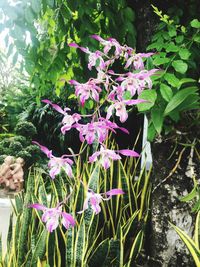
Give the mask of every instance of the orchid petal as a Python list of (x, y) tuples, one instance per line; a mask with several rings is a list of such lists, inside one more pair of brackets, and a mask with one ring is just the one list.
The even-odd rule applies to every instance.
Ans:
[(32, 204), (28, 205), (29, 208), (34, 208), (38, 210), (46, 210), (47, 206), (46, 208), (44, 205), (37, 203)]
[(117, 150), (117, 152), (123, 155), (128, 156), (135, 157), (139, 157), (140, 155), (136, 152), (134, 150), (124, 149), (122, 150)]
[(32, 143), (38, 145), (40, 148), (42, 152), (46, 154), (48, 158), (51, 158), (52, 156), (52, 150), (50, 150), (46, 147), (41, 145), (37, 142), (36, 141), (32, 141)]
[[(68, 213), (64, 212), (62, 212), (62, 214), (64, 225), (63, 223), (64, 227), (66, 222), (68, 223), (68, 221), (70, 225), (73, 226), (76, 224), (76, 223), (73, 217), (71, 217), (73, 216)], [(68, 229), (67, 226), (66, 229)]]
[(108, 196), (112, 196), (121, 194), (125, 194), (123, 190), (121, 189), (111, 189), (111, 190), (106, 192), (105, 194)]

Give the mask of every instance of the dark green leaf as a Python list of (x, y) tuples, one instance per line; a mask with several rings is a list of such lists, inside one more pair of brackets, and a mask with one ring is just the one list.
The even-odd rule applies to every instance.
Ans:
[(190, 88), (181, 89), (183, 90), (179, 91), (176, 93), (168, 104), (164, 112), (164, 115), (167, 115), (168, 114), (178, 106), (190, 95), (194, 94), (198, 89), (197, 87), (188, 87)]
[(163, 116), (163, 111), (159, 108), (153, 108), (151, 111), (151, 113), (152, 121), (156, 130), (158, 134), (160, 134), (162, 130), (163, 120), (164, 119)]
[(160, 86), (160, 91), (163, 98), (164, 99), (168, 102), (170, 101), (173, 95), (172, 89), (167, 85), (166, 85), (162, 83)]

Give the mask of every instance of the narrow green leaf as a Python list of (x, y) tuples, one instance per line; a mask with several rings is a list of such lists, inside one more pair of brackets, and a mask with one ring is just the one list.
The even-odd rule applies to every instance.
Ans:
[(180, 198), (180, 201), (185, 202), (189, 201), (193, 199), (194, 199), (195, 195), (196, 197), (197, 191), (195, 186), (190, 193), (185, 196)]
[(33, 253), (32, 259), (31, 261), (31, 265), (32, 267), (36, 266), (38, 258), (41, 259), (42, 259), (45, 253), (46, 249), (46, 240), (48, 233), (46, 229), (47, 228), (44, 228), (39, 238), (38, 239), (35, 249)]
[(174, 229), (180, 237), (187, 247), (191, 254), (196, 264), (196, 266), (200, 266), (200, 252), (198, 248), (192, 239), (183, 231), (178, 227), (174, 225), (171, 222), (170, 224)]
[(196, 87), (188, 87), (190, 88), (181, 89), (183, 90), (179, 91), (176, 93), (168, 104), (164, 112), (164, 115), (167, 115), (168, 114), (184, 101), (188, 96), (193, 94), (199, 89)]
[(151, 111), (151, 113), (152, 121), (156, 130), (158, 134), (160, 134), (162, 129), (163, 123), (163, 119), (164, 119), (163, 115), (163, 111), (159, 108), (153, 108)]

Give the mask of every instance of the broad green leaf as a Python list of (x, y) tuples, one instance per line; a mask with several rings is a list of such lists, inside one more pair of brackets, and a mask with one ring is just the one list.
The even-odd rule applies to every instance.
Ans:
[(188, 67), (188, 65), (184, 62), (181, 60), (176, 60), (172, 62), (172, 65), (176, 71), (182, 74), (183, 74), (187, 71)]
[(168, 33), (170, 37), (173, 37), (177, 35), (176, 27), (174, 26), (169, 25), (168, 28)]
[(154, 60), (153, 59), (153, 64), (156, 65), (162, 65), (169, 62), (171, 60), (168, 58), (167, 57), (163, 58), (156, 56)]
[(139, 112), (147, 111), (148, 110), (153, 106), (154, 106), (157, 96), (157, 94), (155, 90), (145, 90), (140, 94), (139, 98), (142, 99), (149, 101), (147, 102), (146, 102), (138, 104), (137, 105)]
[(193, 38), (195, 42), (200, 43), (200, 36), (199, 35), (195, 35), (197, 36), (193, 36), (195, 37)]
[(163, 116), (163, 111), (159, 108), (155, 107), (157, 108), (153, 108), (151, 111), (151, 115), (152, 121), (157, 132), (159, 134), (161, 133), (163, 124), (164, 117)]
[(179, 53), (179, 54), (181, 58), (181, 59), (186, 60), (190, 57), (191, 53), (190, 52), (187, 48), (181, 48), (178, 53)]
[(167, 85), (162, 83), (160, 86), (160, 91), (163, 98), (165, 100), (168, 102), (170, 101), (173, 95), (172, 89)]
[(180, 44), (180, 42), (181, 44), (184, 39), (184, 36), (182, 35), (180, 35), (175, 38), (176, 43)]
[(184, 101), (188, 96), (193, 94), (199, 89), (196, 87), (188, 87), (190, 88), (186, 88), (179, 91), (174, 95), (168, 104), (164, 112), (164, 115), (167, 115), (168, 114)]
[(179, 80), (174, 74), (170, 73), (166, 73), (164, 76), (164, 78), (168, 83), (169, 84), (174, 87), (177, 87), (179, 83)]
[(166, 51), (169, 52), (175, 52), (179, 51), (179, 47), (177, 46), (173, 43), (169, 43), (166, 47)]
[(200, 27), (200, 21), (197, 19), (195, 19), (190, 22), (190, 23), (193, 28), (195, 28), (199, 29)]

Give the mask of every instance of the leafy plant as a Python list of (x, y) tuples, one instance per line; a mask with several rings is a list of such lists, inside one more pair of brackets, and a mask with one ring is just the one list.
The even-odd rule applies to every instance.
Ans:
[[(16, 223), (14, 227), (12, 225), (12, 217), (9, 229), (7, 246), (8, 250), (3, 259), (0, 256), (0, 266), (25, 266), (29, 267), (38, 265), (41, 266), (104, 266), (132, 266), (134, 263), (143, 246), (145, 235), (145, 227), (148, 217), (148, 211), (150, 195), (150, 189), (149, 180), (150, 172), (147, 173), (144, 169), (141, 171), (137, 180), (134, 179), (139, 170), (139, 162), (132, 159), (127, 159), (124, 164), (120, 162), (112, 164), (108, 173), (97, 164), (90, 165), (82, 160), (80, 156), (76, 159), (78, 168), (75, 177), (77, 189), (73, 191), (70, 199), (65, 206), (66, 211), (76, 211), (81, 209), (84, 198), (84, 192), (82, 184), (80, 182), (80, 177), (95, 191), (97, 187), (97, 181), (99, 178), (98, 189), (104, 192), (115, 186), (121, 186), (125, 193), (124, 197), (116, 197), (109, 201), (102, 203), (102, 213), (98, 216), (94, 215), (93, 211), (89, 209), (82, 214), (77, 216), (77, 226), (66, 231), (60, 225), (54, 233), (49, 234), (41, 220), (41, 211), (37, 211), (27, 208), (27, 205), (34, 202), (39, 202), (47, 206), (55, 206), (59, 202), (69, 193), (71, 181), (62, 175), (55, 180), (55, 182), (51, 182), (51, 187), (47, 193), (46, 186), (41, 169), (36, 169), (30, 172), (28, 180), (27, 192), (17, 195), (13, 206), (16, 218)], [(133, 168), (133, 160), (135, 163), (135, 168)]]
[(194, 235), (194, 240), (188, 236), (185, 232), (178, 227), (174, 225), (171, 222), (170, 224), (174, 229), (179, 236), (185, 244), (187, 247), (191, 255), (192, 256), (197, 267), (200, 266), (200, 244), (199, 239), (200, 231), (199, 233), (200, 217), (200, 212), (197, 213), (197, 214), (195, 226)]
[[(13, 63), (17, 62), (19, 55), (23, 57), (25, 69), (30, 75), (30, 80), (36, 93), (38, 101), (50, 88), (55, 90), (58, 96), (63, 88), (66, 88), (64, 83), (74, 75), (78, 78), (88, 77), (88, 71), (85, 69), (87, 64), (84, 56), (78, 56), (65, 44), (73, 40), (80, 41), (80, 38), (85, 46), (98, 45), (87, 38), (88, 35), (96, 33), (105, 37), (110, 36), (117, 37), (120, 42), (126, 41), (130, 46), (135, 44), (136, 31), (133, 23), (135, 19), (135, 12), (127, 5), (126, 1), (119, 0), (109, 1), (111, 0), (101, 1), (80, 1), (80, 0), (65, 2), (67, 1), (37, 0), (25, 1), (19, 0), (15, 6), (3, 1), (0, 5), (0, 9), (3, 14), (6, 14), (5, 20), (1, 25), (1, 30), (9, 29), (9, 33), (6, 37), (5, 41), (8, 48), (7, 54), (13, 56)], [(29, 41), (27, 42), (27, 33), (29, 33)], [(12, 37), (13, 43), (8, 43)]]
[[(176, 17), (176, 21), (172, 19), (167, 15), (163, 15), (154, 5), (153, 7), (154, 11), (160, 18), (162, 22), (158, 25), (157, 30), (152, 39), (152, 43), (146, 48), (149, 50), (155, 49), (156, 51), (152, 58), (147, 58), (147, 63), (151, 69), (153, 65), (154, 67), (161, 68), (159, 76), (153, 78), (153, 91), (143, 91), (140, 96), (144, 99), (150, 100), (152, 103), (144, 103), (138, 104), (139, 111), (149, 114), (149, 132), (148, 136), (149, 140), (153, 140), (157, 134), (160, 136), (161, 132), (167, 134), (171, 131), (178, 130), (182, 131), (181, 121), (190, 111), (191, 115), (193, 110), (199, 109), (199, 96), (197, 67), (199, 59), (197, 52), (199, 48), (199, 30), (200, 23), (197, 19), (193, 19), (187, 27), (180, 25)], [(184, 122), (186, 127), (194, 119), (194, 115), (190, 121), (189, 115), (188, 117)]]

